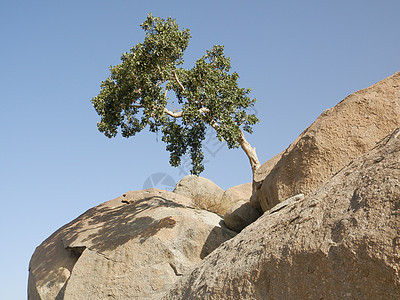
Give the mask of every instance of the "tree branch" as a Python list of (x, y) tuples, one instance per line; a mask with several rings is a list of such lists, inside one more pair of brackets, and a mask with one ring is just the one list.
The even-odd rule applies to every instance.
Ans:
[(173, 72), (174, 76), (174, 77), (176, 81), (182, 90), (183, 92), (185, 90), (184, 86), (183, 86), (178, 77), (175, 71)]
[(134, 103), (136, 104), (126, 105), (125, 105), (120, 106), (126, 110), (128, 108), (143, 108), (143, 106), (136, 102)]
[(175, 118), (179, 118), (182, 117), (183, 113), (182, 111), (177, 112), (173, 112), (169, 110), (166, 108), (164, 108), (164, 112), (170, 116)]

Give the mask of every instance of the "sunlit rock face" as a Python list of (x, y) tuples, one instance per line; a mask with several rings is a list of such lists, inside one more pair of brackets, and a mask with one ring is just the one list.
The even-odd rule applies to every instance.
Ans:
[(400, 299), (400, 131), (396, 130), (376, 147), (344, 168), (317, 191), (305, 197), (293, 197), (280, 203), (265, 213), (257, 220), (232, 239), (223, 244), (208, 256), (191, 271), (183, 276), (163, 299)]
[(190, 199), (174, 193), (155, 189), (141, 191), (129, 192), (120, 197), (102, 204), (89, 210), (70, 223), (61, 228), (41, 244), (33, 254), (30, 265), (28, 294), (30, 299), (152, 299), (159, 298), (178, 279), (222, 243), (236, 234), (223, 225), (222, 218), (211, 212), (195, 209)]
[(264, 164), (256, 174), (254, 183), (255, 191), (252, 202), (255, 206), (259, 205), (265, 211), (282, 201), (288, 198), (301, 193), (308, 195), (324, 184), (335, 174), (357, 157), (372, 149), (379, 141), (400, 125), (400, 72), (399, 72), (367, 88), (353, 93), (334, 107), (323, 112), (316, 121), (303, 132), (286, 150)]

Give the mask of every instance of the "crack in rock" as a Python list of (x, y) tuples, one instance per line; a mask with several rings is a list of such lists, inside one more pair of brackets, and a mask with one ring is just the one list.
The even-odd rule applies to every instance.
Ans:
[(174, 264), (170, 263), (169, 264), (170, 266), (173, 270), (176, 276), (183, 276), (183, 274), (179, 272)]

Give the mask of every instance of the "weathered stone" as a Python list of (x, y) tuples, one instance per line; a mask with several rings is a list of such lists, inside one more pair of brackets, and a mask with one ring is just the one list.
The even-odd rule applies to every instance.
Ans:
[(246, 183), (236, 186), (232, 187), (226, 190), (223, 195), (221, 201), (225, 206), (224, 221), (227, 227), (235, 231), (240, 232), (243, 228), (247, 226), (256, 220), (261, 214), (259, 210), (253, 207), (249, 201), (252, 195), (252, 183)]
[(222, 204), (223, 202), (227, 208), (229, 208), (237, 202), (240, 201), (249, 201), (251, 197), (252, 193), (252, 183), (245, 183), (230, 188), (225, 191), (222, 196), (221, 200)]
[(262, 209), (258, 198), (262, 198), (262, 196), (260, 192), (259, 191), (262, 185), (263, 181), (266, 177), (271, 171), (276, 164), (281, 158), (283, 153), (281, 153), (276, 155), (270, 159), (266, 162), (262, 164), (260, 168), (258, 168), (254, 174), (253, 178), (252, 189), (252, 194), (250, 200), (251, 205), (255, 208), (261, 212), (262, 212)]
[(400, 71), (368, 88), (356, 92), (346, 98), (334, 107), (323, 112), (317, 120), (308, 128), (283, 152), (264, 164), (256, 174), (254, 183), (255, 191), (251, 202), (256, 208), (259, 204), (264, 212), (287, 198), (300, 193), (309, 194), (328, 181), (331, 177), (355, 158), (373, 148), (376, 143), (400, 125)]
[(251, 205), (249, 201), (240, 200), (234, 204), (228, 210), (224, 216), (224, 221), (227, 227), (232, 230), (239, 232), (244, 228), (258, 219), (261, 215), (261, 213)]
[(224, 226), (221, 218), (213, 213), (195, 209), (190, 199), (175, 193), (153, 189), (143, 191), (129, 192), (120, 197), (102, 204), (89, 210), (73, 221), (58, 230), (38, 247), (32, 257), (30, 264), (28, 294), (30, 300), (65, 299), (151, 299), (157, 298), (188, 270), (221, 244), (236, 234)]
[(396, 130), (393, 134), (381, 141), (379, 145), (344, 168), (316, 192), (305, 197), (292, 198), (282, 202), (270, 210), (232, 239), (224, 243), (201, 262), (189, 273), (185, 274), (166, 295), (163, 299), (400, 299), (400, 131)]
[(190, 198), (197, 208), (204, 209), (218, 214), (222, 216), (226, 211), (227, 208), (225, 206), (221, 201), (222, 195), (224, 194), (224, 190), (210, 180), (206, 178), (199, 176), (191, 175), (187, 175), (180, 180), (175, 187), (174, 192), (180, 195)]

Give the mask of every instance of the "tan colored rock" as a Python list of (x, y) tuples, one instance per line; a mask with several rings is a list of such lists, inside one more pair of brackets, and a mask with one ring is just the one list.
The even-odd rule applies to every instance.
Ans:
[(400, 133), (398, 129), (367, 154), (358, 158), (342, 170), (316, 192), (303, 198), (295, 197), (283, 202), (274, 207), (232, 239), (223, 244), (177, 282), (163, 299), (372, 299), (400, 299)]
[(252, 183), (246, 183), (235, 186), (234, 186), (226, 190), (223, 194), (220, 201), (220, 215), (226, 215), (227, 211), (232, 211), (232, 206), (238, 207), (236, 204), (237, 202), (242, 201), (249, 202), (250, 199), (252, 194)]
[(224, 194), (224, 190), (217, 185), (212, 181), (206, 178), (199, 176), (191, 175), (187, 175), (180, 180), (177, 184), (174, 190), (174, 193), (185, 196), (191, 199), (197, 208), (202, 209), (216, 213), (222, 216), (226, 210), (225, 206), (221, 201), (222, 195)]
[(252, 199), (252, 204), (256, 207), (258, 202), (264, 212), (287, 198), (300, 193), (309, 194), (328, 181), (331, 177), (355, 158), (373, 148), (376, 143), (400, 125), (400, 71), (368, 88), (356, 92), (346, 98), (334, 107), (323, 112), (317, 120), (308, 128), (282, 153), (262, 166), (255, 179), (256, 197)]
[(245, 183), (230, 188), (228, 189), (223, 193), (221, 201), (228, 204), (225, 206), (230, 206), (239, 201), (249, 201), (251, 197), (252, 193), (252, 183)]
[(227, 227), (237, 232), (239, 232), (244, 228), (256, 220), (261, 214), (257, 209), (252, 206), (249, 202), (252, 194), (252, 183), (247, 183), (232, 187), (226, 190), (222, 196), (221, 201), (225, 207), (224, 221)]
[[(263, 181), (266, 177), (271, 171), (280, 159), (281, 159), (283, 152), (281, 153), (276, 155), (272, 158), (266, 162), (261, 165), (260, 168), (258, 168), (254, 174), (253, 178), (252, 189), (252, 194), (250, 200), (251, 205), (255, 208), (261, 212), (262, 212), (262, 209), (258, 197), (262, 198), (261, 193), (260, 195), (259, 189), (261, 188)], [(259, 195), (256, 194), (258, 193)]]
[(143, 191), (129, 192), (122, 196), (102, 204), (89, 210), (73, 221), (58, 230), (37, 248), (31, 259), (29, 271), (28, 296), (30, 300), (95, 299), (155, 299), (165, 292), (183, 274), (226, 240), (236, 234), (225, 228), (220, 217), (210, 212), (195, 209), (190, 199), (175, 193), (153, 189)]
[(249, 225), (257, 220), (261, 215), (261, 213), (251, 205), (249, 201), (240, 200), (234, 204), (228, 210), (224, 216), (224, 222), (226, 226), (230, 229), (234, 231), (239, 232)]

